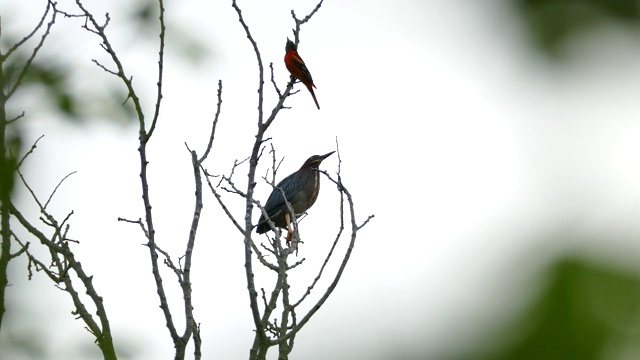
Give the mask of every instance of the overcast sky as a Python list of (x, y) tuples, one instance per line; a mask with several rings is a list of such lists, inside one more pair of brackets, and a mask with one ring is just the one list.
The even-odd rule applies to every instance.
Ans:
[[(640, 49), (635, 38), (617, 28), (606, 29), (589, 40), (577, 39), (568, 51), (567, 61), (556, 65), (532, 48), (522, 27), (504, 1), (359, 1), (328, 1), (302, 30), (299, 50), (313, 76), (321, 110), (316, 109), (306, 88), (291, 97), (267, 134), (283, 161), (278, 179), (298, 169), (308, 156), (333, 151), (339, 141), (344, 182), (354, 197), (358, 222), (375, 213), (375, 218), (359, 234), (355, 252), (336, 291), (297, 338), (292, 357), (303, 359), (385, 359), (405, 347), (437, 357), (452, 349), (472, 346), (491, 324), (519, 308), (517, 301), (532, 293), (535, 272), (564, 249), (631, 260), (627, 254), (640, 250), (632, 238), (640, 233), (637, 217), (640, 201), (639, 137)], [(117, 348), (132, 359), (168, 359), (174, 351), (158, 305), (143, 237), (138, 227), (117, 222), (117, 217), (142, 218), (137, 147), (137, 125), (104, 120), (116, 115), (95, 112), (86, 126), (78, 126), (26, 106), (27, 115), (22, 122), (29, 142), (45, 133), (25, 172), (43, 197), (68, 173), (76, 170), (52, 203), (60, 217), (74, 209), (71, 237), (81, 241), (75, 251), (106, 301)], [(151, 193), (159, 245), (176, 257), (184, 250), (193, 207), (193, 179), (185, 143), (202, 154), (215, 110), (217, 81), (223, 80), (223, 107), (214, 149), (205, 167), (215, 174), (228, 173), (233, 160), (249, 156), (256, 126), (258, 76), (255, 55), (228, 1), (188, 1), (167, 1), (167, 54), (162, 115), (149, 148)], [(213, 196), (207, 195), (194, 259), (193, 280), (196, 319), (202, 324), (203, 359), (245, 359), (253, 337), (244, 270), (243, 239), (221, 212)], [(14, 286), (9, 288), (10, 304), (29, 315), (14, 328), (39, 334), (53, 359), (84, 359), (94, 343), (81, 322), (72, 319), (70, 299), (39, 274), (27, 284), (23, 259), (13, 263)], [(155, 37), (131, 25), (131, 3), (87, 4), (96, 14), (111, 13), (110, 36), (142, 98), (148, 118), (152, 114), (157, 63)], [(284, 89), (289, 78), (283, 63), (285, 39), (292, 36), (291, 8), (302, 18), (316, 5), (313, 1), (243, 1), (238, 2), (267, 65), (273, 61), (277, 84)], [(95, 57), (110, 66), (95, 39), (70, 21), (56, 29), (43, 54), (75, 65), (73, 88), (81, 92), (121, 86), (90, 62)], [(316, 272), (336, 232), (337, 191), (325, 180), (318, 201), (301, 225), (301, 256), (308, 260), (293, 278), (300, 294)], [(4, 35), (29, 23), (23, 14), (38, 14), (39, 5), (12, 0), (0, 0)], [(165, 284), (171, 290), (175, 315), (179, 314), (180, 296), (172, 275), (166, 271)], [(560, 243), (548, 241), (559, 231), (594, 240)], [(204, 44), (204, 52), (189, 61), (183, 57), (192, 42)], [(241, 219), (243, 199), (228, 195), (225, 200)], [(265, 108), (272, 109), (277, 97), (267, 78)], [(330, 174), (338, 171), (335, 154), (321, 164)], [(256, 195), (265, 202), (271, 187), (260, 182)], [(18, 99), (28, 106), (29, 93)], [(259, 173), (265, 173), (269, 163), (263, 162)], [(236, 179), (245, 188), (242, 172)], [(257, 279), (268, 281), (260, 270)], [(42, 318), (57, 325), (42, 325)]]

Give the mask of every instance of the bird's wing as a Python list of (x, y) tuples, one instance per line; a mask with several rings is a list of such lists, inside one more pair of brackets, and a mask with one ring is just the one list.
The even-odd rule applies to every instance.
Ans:
[(293, 180), (293, 178), (296, 174), (295, 173), (290, 175), (278, 183), (273, 191), (269, 197), (265, 206), (265, 209), (270, 216), (272, 216), (277, 212), (281, 206), (286, 206), (284, 198), (282, 194), (283, 190), (287, 197), (287, 201), (292, 201), (292, 200), (300, 190), (302, 187), (303, 182)]
[(292, 59), (297, 67), (298, 67), (310, 83), (314, 83), (311, 75), (303, 60), (297, 52), (295, 52), (292, 57)]

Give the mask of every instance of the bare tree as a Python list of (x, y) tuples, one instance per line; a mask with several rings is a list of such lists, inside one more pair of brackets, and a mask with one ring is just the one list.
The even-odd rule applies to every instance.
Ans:
[[(116, 359), (109, 322), (102, 298), (93, 285), (92, 276), (86, 274), (81, 264), (76, 258), (69, 244), (76, 242), (68, 237), (70, 219), (74, 211), (69, 212), (60, 220), (48, 210), (48, 206), (59, 187), (72, 173), (64, 177), (49, 196), (46, 202), (42, 202), (23, 175), (21, 167), (26, 159), (35, 149), (40, 138), (20, 158), (16, 157), (20, 151), (19, 146), (12, 149), (8, 143), (8, 127), (24, 117), (23, 113), (11, 119), (7, 118), (7, 103), (22, 84), (28, 72), (33, 70), (36, 57), (61, 13), (54, 2), (48, 0), (42, 16), (31, 32), (0, 55), (0, 122), (0, 176), (2, 180), (0, 188), (0, 208), (2, 243), (2, 251), (0, 255), (0, 325), (5, 311), (5, 291), (9, 282), (7, 273), (9, 261), (23, 254), (27, 255), (29, 275), (31, 278), (33, 269), (44, 272), (62, 290), (69, 294), (75, 306), (73, 313), (84, 321), (89, 332), (93, 334), (105, 359)], [(40, 211), (42, 224), (36, 225), (24, 216), (12, 200), (11, 196), (16, 176), (37, 205)], [(21, 240), (12, 227), (11, 217), (47, 249), (50, 256), (48, 261), (41, 261), (29, 251), (30, 242)], [(40, 38), (32, 48), (30, 55), (24, 62), (12, 62), (17, 55), (20, 48), (26, 46), (39, 33)], [(75, 287), (79, 285), (83, 286), (93, 309), (87, 307), (86, 302)], [(12, 241), (21, 247), (16, 253), (11, 253)], [(13, 137), (14, 141), (20, 142), (20, 137)], [(95, 308), (97, 320), (92, 314)], [(11, 129), (15, 134), (19, 131)]]
[[(27, 152), (21, 160), (17, 158), (21, 145), (21, 139), (16, 129), (8, 128), (23, 117), (24, 113), (13, 117), (8, 114), (7, 106), (16, 92), (22, 85), (26, 75), (43, 45), (56, 21), (57, 11), (53, 2), (48, 2), (39, 21), (30, 32), (5, 50), (0, 50), (0, 235), (1, 239), (0, 264), (0, 330), (5, 311), (5, 292), (9, 282), (7, 271), (9, 262), (26, 251), (26, 247), (22, 248), (15, 253), (11, 253), (15, 235), (12, 230), (10, 221), (12, 205), (11, 200), (11, 195), (13, 191), (16, 173), (26, 157), (31, 151)], [(30, 53), (26, 59), (21, 56), (20, 51)]]
[[(84, 29), (96, 35), (100, 39), (102, 48), (108, 53), (114, 68), (93, 60), (101, 69), (119, 78), (127, 89), (128, 97), (133, 104), (139, 127), (139, 142), (140, 174), (143, 204), (145, 210), (144, 219), (133, 220), (122, 218), (117, 220), (139, 225), (147, 241), (151, 263), (152, 273), (164, 318), (175, 349), (175, 359), (184, 359), (186, 355), (186, 348), (193, 336), (195, 346), (194, 359), (201, 359), (201, 341), (198, 324), (193, 313), (191, 277), (192, 256), (202, 207), (202, 183), (200, 173), (200, 163), (206, 159), (208, 152), (200, 159), (195, 151), (190, 150), (196, 185), (196, 196), (192, 223), (186, 245), (186, 249), (178, 265), (166, 251), (162, 250), (156, 241), (152, 205), (152, 198), (150, 193), (148, 172), (149, 158), (147, 146), (153, 135), (159, 119), (163, 96), (162, 92), (163, 86), (165, 35), (164, 15), (165, 11), (163, 0), (158, 0), (159, 14), (159, 43), (156, 100), (152, 110), (150, 122), (137, 94), (132, 78), (125, 70), (125, 66), (120, 60), (107, 35), (106, 29), (110, 19), (108, 13), (103, 23), (99, 23), (94, 16), (83, 4), (80, 0), (76, 0), (76, 4), (80, 11), (80, 15), (67, 15), (85, 17)], [(183, 310), (186, 315), (182, 330), (177, 329), (168, 301), (159, 263), (161, 257), (166, 266), (172, 270), (176, 277), (183, 294)], [(217, 121), (215, 121), (211, 137), (213, 138)], [(218, 96), (221, 100), (221, 82)]]
[[(203, 179), (225, 213), (242, 237), (244, 245), (244, 262), (250, 308), (255, 328), (255, 335), (249, 359), (265, 359), (268, 349), (277, 346), (280, 359), (287, 359), (293, 348), (296, 335), (327, 300), (337, 285), (353, 251), (358, 232), (374, 215), (368, 217), (359, 224), (356, 219), (353, 198), (343, 182), (340, 171), (342, 164), (337, 142), (339, 164), (336, 173), (321, 171), (325, 178), (334, 184), (340, 196), (338, 212), (340, 220), (331, 247), (317, 271), (317, 275), (301, 288), (302, 295), (296, 299), (291, 296), (289, 274), (304, 263), (304, 258), (298, 261), (290, 256), (299, 251), (298, 219), (293, 215), (294, 240), (291, 246), (283, 245), (282, 234), (276, 228), (275, 235), (262, 243), (253, 237), (253, 210), (257, 209), (267, 216), (264, 206), (254, 198), (258, 166), (269, 140), (265, 135), (281, 110), (288, 110), (284, 105), (295, 84), (295, 78), (290, 80), (282, 92), (275, 81), (273, 63), (269, 65), (271, 82), (278, 97), (277, 103), (267, 112), (264, 100), (265, 68), (259, 49), (236, 1), (231, 1), (240, 23), (255, 53), (258, 67), (258, 112), (255, 139), (248, 158), (234, 163), (227, 175), (213, 175), (205, 166), (215, 140), (222, 107), (222, 81), (218, 81), (216, 114), (213, 118), (207, 146), (201, 151), (194, 150), (185, 144), (192, 165), (195, 193), (191, 223), (182, 253), (177, 256), (164, 250), (157, 240), (152, 203), (156, 201), (149, 189), (150, 179), (148, 171), (152, 159), (147, 147), (159, 122), (162, 107), (165, 42), (164, 0), (158, 0), (158, 53), (155, 103), (149, 108), (145, 108), (137, 95), (139, 87), (146, 84), (135, 84), (108, 36), (109, 14), (99, 18), (93, 14), (81, 0), (75, 0), (75, 9), (67, 11), (58, 10), (55, 3), (49, 2), (41, 21), (33, 32), (13, 47), (20, 46), (45, 26), (44, 34), (14, 85), (8, 85), (0, 67), (0, 80), (7, 91), (0, 94), (0, 150), (7, 155), (5, 128), (11, 121), (6, 119), (5, 104), (26, 72), (58, 16), (83, 20), (83, 29), (94, 35), (109, 58), (109, 64), (93, 60), (99, 69), (119, 79), (126, 89), (128, 101), (138, 121), (140, 179), (144, 216), (137, 219), (117, 218), (122, 222), (140, 227), (149, 251), (150, 267), (164, 320), (175, 349), (174, 359), (185, 359), (188, 344), (193, 340), (195, 360), (201, 358), (200, 324), (194, 314), (191, 278), (193, 257), (203, 205)], [(11, 202), (11, 187), (3, 186), (0, 192), (2, 251), (0, 258), (0, 300), (4, 300), (4, 293), (7, 283), (6, 269), (9, 261), (23, 253), (27, 256), (29, 269), (43, 272), (72, 298), (77, 316), (82, 319), (95, 339), (105, 359), (117, 359), (106, 309), (90, 275), (86, 274), (71, 245), (79, 243), (69, 237), (69, 225), (73, 210), (59, 220), (47, 208), (58, 188), (70, 174), (63, 178), (44, 203), (19, 169), (25, 158), (36, 149), (37, 140), (19, 161), (16, 156), (1, 157), (0, 175), (4, 185), (12, 182), (15, 173), (40, 210), (43, 224), (35, 225)], [(40, 259), (29, 250), (30, 242), (19, 239), (10, 228), (10, 217), (14, 217), (17, 222), (46, 248), (50, 256), (47, 260)], [(182, 293), (183, 303), (173, 308), (167, 300), (167, 285), (160, 270), (165, 265), (175, 276), (176, 282)], [(348, 243), (326, 288), (318, 289), (319, 280), (326, 275), (327, 266), (336, 256), (335, 251), (340, 240), (345, 238)], [(276, 279), (267, 294), (264, 286), (257, 284), (254, 277), (256, 260), (267, 271), (274, 271)], [(309, 22), (322, 5), (321, 0), (309, 14), (300, 20), (292, 10), (294, 43), (299, 44), (300, 27)], [(228, 202), (238, 200), (244, 203), (243, 221), (229, 210)], [(277, 170), (274, 144), (271, 144), (272, 178), (261, 178), (274, 187)], [(242, 185), (233, 178), (243, 164), (248, 164), (246, 184)], [(184, 324), (178, 324), (174, 319), (175, 310), (185, 315)], [(12, 48), (0, 56), (0, 66), (16, 49)], [(19, 251), (11, 253), (11, 241), (20, 245)], [(76, 287), (84, 286), (87, 297), (81, 296)], [(319, 292), (314, 303), (309, 295), (315, 291)], [(0, 325), (4, 310), (3, 301), (0, 305)]]
[[(291, 262), (289, 256), (297, 251), (297, 241), (290, 247), (283, 247), (280, 231), (276, 231), (276, 236), (270, 239), (268, 246), (262, 248), (275, 258), (275, 262), (269, 262), (252, 237), (254, 226), (252, 221), (253, 209), (257, 206), (268, 219), (267, 213), (260, 203), (254, 197), (254, 189), (257, 181), (256, 174), (258, 163), (264, 150), (265, 134), (281, 110), (285, 109), (284, 103), (291, 92), (295, 82), (293, 76), (282, 94), (274, 80), (273, 64), (270, 64), (272, 84), (279, 97), (279, 101), (265, 118), (263, 95), (264, 94), (265, 72), (262, 58), (258, 45), (254, 39), (243, 17), (240, 7), (235, 0), (233, 6), (255, 54), (259, 70), (258, 79), (258, 113), (256, 138), (249, 158), (246, 191), (241, 191), (235, 184), (232, 177), (235, 171), (236, 163), (229, 176), (222, 176), (222, 181), (228, 185), (224, 189), (243, 198), (245, 202), (244, 224), (236, 219), (227, 209), (218, 191), (210, 184), (210, 188), (233, 223), (244, 238), (246, 278), (251, 310), (255, 328), (254, 342), (250, 352), (250, 359), (264, 359), (270, 347), (278, 345), (279, 359), (286, 359), (293, 348), (296, 335), (325, 302), (335, 288), (347, 264), (355, 244), (357, 233), (373, 216), (369, 216), (362, 224), (357, 224), (352, 196), (343, 184), (339, 169), (335, 180), (326, 172), (322, 173), (336, 185), (340, 195), (340, 215), (341, 223), (332, 246), (316, 276), (302, 297), (296, 301), (292, 300), (289, 295), (290, 284), (288, 280), (288, 274), (305, 260)], [(304, 314), (297, 314), (298, 308), (307, 298), (323, 274), (325, 267), (331, 258), (336, 245), (344, 233), (345, 198), (348, 206), (350, 233), (349, 245), (342, 259), (341, 264), (330, 285), (326, 288), (318, 301)], [(262, 287), (262, 304), (260, 304), (254, 273), (254, 263), (256, 259), (266, 268), (277, 273), (277, 279), (268, 297)], [(320, 8), (323, 2), (321, 0), (311, 12), (300, 20), (292, 10), (291, 14), (295, 25), (293, 30), (294, 42), (298, 46), (301, 26), (307, 23)], [(279, 322), (275, 317), (275, 311), (280, 301), (281, 314)], [(293, 217), (294, 227), (297, 233), (297, 220), (290, 205), (287, 204)], [(274, 154), (273, 178), (276, 172)]]

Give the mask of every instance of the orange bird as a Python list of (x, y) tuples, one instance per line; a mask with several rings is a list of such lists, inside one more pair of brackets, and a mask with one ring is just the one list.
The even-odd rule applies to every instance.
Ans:
[(287, 39), (286, 49), (286, 53), (284, 59), (286, 67), (293, 77), (301, 81), (307, 88), (311, 94), (316, 105), (319, 110), (320, 108), (313, 89), (315, 86), (313, 83), (312, 77), (304, 62), (297, 52), (297, 47), (291, 40)]

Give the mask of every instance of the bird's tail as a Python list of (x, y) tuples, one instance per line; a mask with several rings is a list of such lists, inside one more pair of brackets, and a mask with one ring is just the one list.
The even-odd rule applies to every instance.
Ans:
[(315, 87), (312, 83), (311, 85), (307, 85), (307, 87), (312, 96), (315, 103), (319, 111), (320, 107), (313, 89), (312, 86)]

